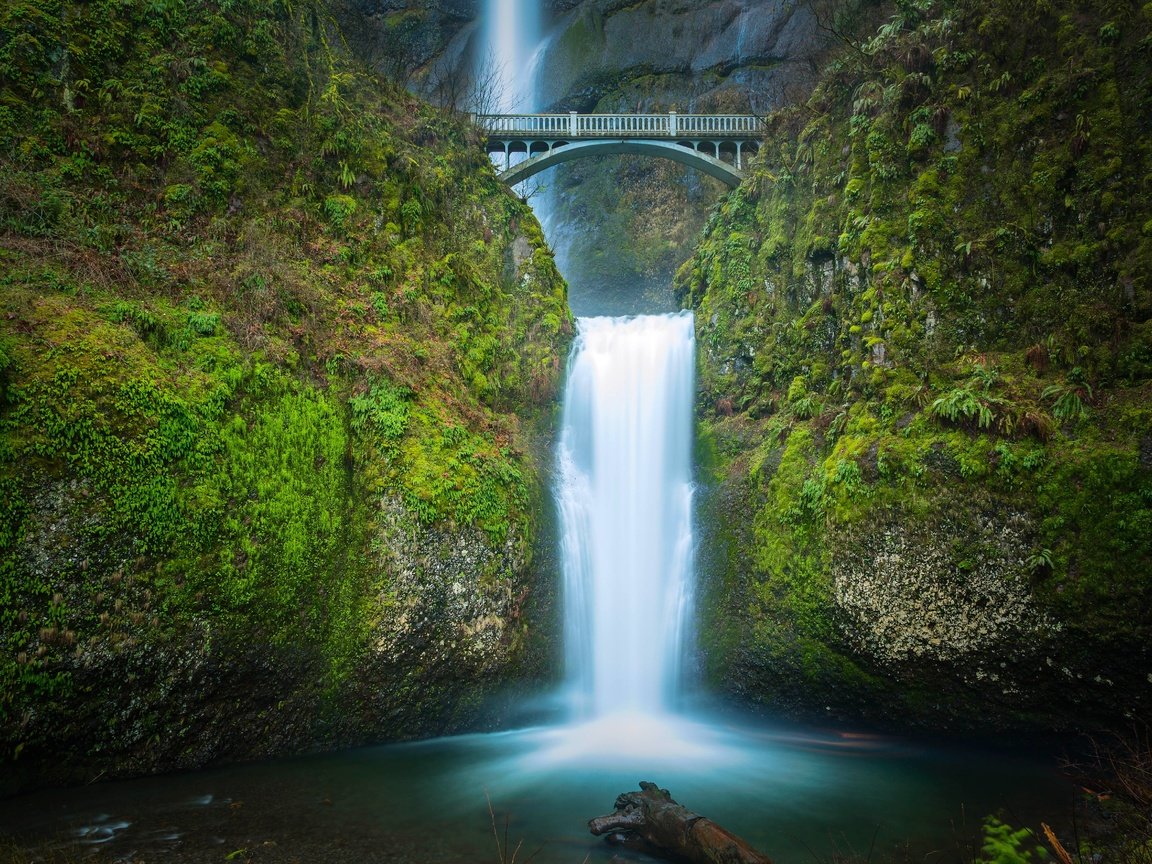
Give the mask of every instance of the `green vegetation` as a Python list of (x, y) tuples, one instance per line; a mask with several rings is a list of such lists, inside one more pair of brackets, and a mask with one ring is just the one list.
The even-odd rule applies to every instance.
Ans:
[[(563, 286), (529, 210), (498, 182), (472, 131), (349, 60), (327, 4), (192, 0), (147, 5), (104, 0), (79, 5), (19, 0), (0, 11), (0, 665), (0, 762), (36, 775), (36, 758), (76, 748), (74, 771), (97, 754), (111, 771), (313, 744), (327, 735), (358, 739), (413, 732), (388, 717), (388, 702), (349, 712), (364, 693), (404, 685), (408, 711), (426, 710), (429, 728), (479, 703), (485, 677), (522, 660), (522, 639), (508, 635), (459, 709), (431, 682), (451, 661), (415, 655), (368, 682), (364, 664), (393, 628), (398, 577), (426, 579), (432, 594), (445, 589), (414, 553), (399, 561), (395, 547), (431, 532), (458, 532), (487, 564), (468, 591), (511, 597), (530, 576), (539, 479), (533, 443), (547, 422), (570, 326)], [(238, 647), (267, 652), (269, 669), (293, 679), (301, 716), (363, 713), (337, 731), (287, 730), (292, 739), (213, 749), (192, 730), (174, 744), (163, 689), (200, 686), (184, 655), (227, 665)], [(118, 705), (118, 667), (141, 677), (132, 736), (109, 720), (96, 732), (60, 718), (87, 715), (102, 698)], [(286, 694), (254, 690), (225, 711), (283, 709)]]
[(1048, 851), (1038, 843), (1032, 831), (1027, 828), (1015, 829), (995, 816), (985, 818), (980, 860), (989, 864), (1028, 864), (1033, 861), (1047, 861), (1050, 857)]
[[(758, 699), (802, 710), (814, 708), (804, 690), (819, 692), (819, 707), (905, 723), (947, 725), (1117, 723), (1152, 700), (1149, 657), (1152, 545), (1152, 340), (1150, 140), (1145, 123), (1152, 110), (1152, 7), (1106, 3), (902, 0), (890, 6), (842, 6), (828, 21), (846, 44), (806, 103), (775, 112), (752, 177), (714, 211), (695, 256), (676, 276), (681, 301), (697, 310), (707, 435), (717, 454), (716, 479), (755, 514), (755, 537), (717, 539), (740, 547), (714, 590), (744, 597), (736, 610), (718, 602), (704, 629), (712, 674)], [(921, 581), (902, 604), (880, 600), (871, 580), (897, 555)], [(931, 624), (920, 640), (885, 649), (884, 622), (914, 611)], [(1015, 623), (975, 626), (997, 591), (1021, 614)], [(932, 605), (936, 588), (957, 606)]]

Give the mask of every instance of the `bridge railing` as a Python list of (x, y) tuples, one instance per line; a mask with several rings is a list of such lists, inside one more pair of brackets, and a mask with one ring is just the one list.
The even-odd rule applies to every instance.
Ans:
[(710, 138), (716, 137), (755, 138), (763, 133), (763, 121), (755, 115), (739, 115), (679, 114), (675, 111), (664, 114), (583, 114), (572, 112), (564, 114), (528, 114), (474, 115), (475, 122), (490, 135), (536, 137), (662, 137), (673, 138), (698, 136)]

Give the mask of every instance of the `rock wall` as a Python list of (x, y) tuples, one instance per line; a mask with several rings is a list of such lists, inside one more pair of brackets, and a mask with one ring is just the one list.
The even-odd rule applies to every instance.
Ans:
[[(914, 538), (900, 525), (887, 527), (881, 535), (860, 539), (859, 545), (846, 545), (844, 559), (833, 564), (831, 604), (843, 615), (845, 631), (855, 639), (854, 649), (890, 666), (924, 659), (955, 664), (978, 654), (1007, 654), (1055, 635), (1055, 626), (1037, 608), (1026, 579), (1025, 553), (1031, 533), (1023, 514), (1008, 514), (1000, 520), (986, 519), (948, 534), (943, 531), (928, 544)], [(951, 545), (973, 528), (979, 533), (984, 553), (962, 570), (953, 566)], [(973, 673), (978, 679), (988, 673), (977, 667)]]
[(346, 56), (342, 31), (328, 6), (184, 5), (160, 18), (140, 6), (100, 2), (66, 10), (27, 4), (4, 11), (0, 29), (52, 33), (0, 59), (0, 260), (0, 791), (482, 727), (505, 711), (508, 691), (543, 686), (554, 672), (552, 585), (545, 482), (552, 414), (571, 326), (564, 287), (532, 213), (498, 181), (472, 130)]
[(622, 4), (611, 0), (585, 0), (561, 16), (552, 28), (541, 59), (540, 103), (589, 112), (608, 93), (633, 87), (637, 98), (655, 101), (671, 100), (671, 106), (688, 113), (700, 101), (744, 106), (760, 113), (773, 106), (796, 66), (811, 52), (813, 23), (806, 8), (735, 0), (689, 0)]
[(1151, 97), (1142, 42), (1148, 10), (1118, 11), (1103, 4), (1009, 9), (971, 1), (901, 5), (884, 25), (844, 32), (853, 46), (831, 63), (809, 101), (776, 114), (754, 174), (710, 219), (701, 245), (676, 278), (682, 300), (696, 309), (702, 368), (701, 447), (713, 487), (701, 519), (708, 536), (702, 639), (713, 684), (768, 710), (940, 729), (1121, 727), (1149, 717), (1152, 692), (1148, 580), (1152, 479), (1144, 454), (1150, 435), (1148, 220), (1152, 204), (1138, 177), (1149, 159), (1143, 127)]

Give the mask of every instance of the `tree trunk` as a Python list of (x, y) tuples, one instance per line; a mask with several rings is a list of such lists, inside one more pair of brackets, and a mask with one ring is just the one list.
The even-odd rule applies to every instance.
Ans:
[(598, 836), (607, 835), (607, 842), (635, 847), (643, 845), (650, 854), (694, 864), (772, 864), (769, 858), (709, 819), (694, 813), (673, 800), (669, 792), (650, 782), (640, 781), (641, 792), (622, 793), (615, 801), (615, 813), (589, 820), (590, 833)]

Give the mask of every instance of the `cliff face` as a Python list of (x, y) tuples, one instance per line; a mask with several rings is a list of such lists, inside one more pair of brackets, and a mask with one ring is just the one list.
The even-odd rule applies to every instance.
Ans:
[(696, 310), (703, 368), (701, 443), (715, 480), (704, 528), (712, 525), (703, 631), (712, 679), (745, 699), (801, 713), (870, 716), (886, 722), (942, 727), (1121, 725), (1149, 714), (1152, 697), (1152, 581), (1152, 338), (1150, 144), (1150, 8), (1100, 3), (997, 4), (941, 0), (899, 4), (879, 30), (854, 36), (806, 103), (776, 114), (754, 175), (711, 219), (697, 253), (678, 275), (679, 296)]
[(310, 748), (448, 731), (484, 722), (497, 691), (550, 674), (550, 574), (540, 522), (549, 421), (570, 326), (564, 287), (530, 212), (499, 183), (472, 132), (350, 61), (325, 4), (189, 3), (144, 7), (112, 2), (62, 6), (30, 0), (0, 12), (0, 257), (0, 771), (5, 788), (174, 768)]
[[(773, 89), (785, 86), (790, 66), (810, 50), (812, 22), (805, 8), (775, 8), (747, 0), (681, 0), (674, 2), (619, 3), (614, 0), (584, 0), (559, 18), (550, 32), (542, 54), (539, 93), (541, 104), (569, 106), (572, 110), (589, 110), (607, 92), (633, 86), (637, 99), (672, 98), (689, 102), (702, 99), (765, 110), (772, 101)], [(691, 105), (683, 104), (679, 110), (688, 111)]]

